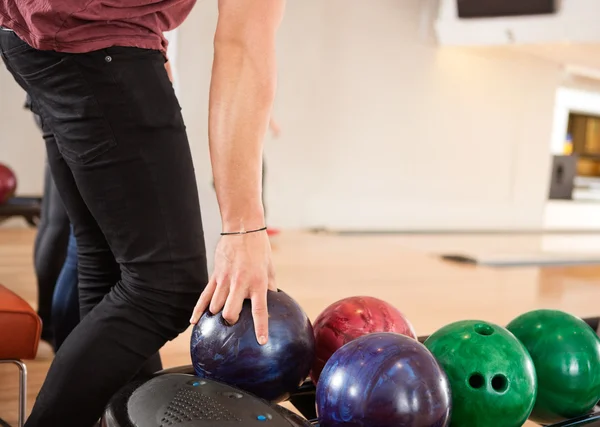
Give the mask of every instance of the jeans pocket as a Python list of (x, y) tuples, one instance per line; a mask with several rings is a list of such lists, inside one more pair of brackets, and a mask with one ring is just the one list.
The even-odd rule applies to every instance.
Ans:
[(20, 42), (23, 43), (16, 46), (12, 46), (8, 49), (2, 52), (5, 56), (9, 58), (13, 55), (29, 50), (33, 50), (34, 48), (24, 42)]
[(65, 159), (76, 164), (85, 164), (91, 162), (117, 145), (113, 132), (91, 88), (85, 79), (73, 57), (68, 55), (35, 51), (16, 62), (15, 70), (26, 84), (54, 135), (60, 151)]
[(110, 48), (105, 50), (112, 59), (110, 65), (115, 81), (120, 87), (123, 102), (129, 106), (129, 117), (132, 126), (141, 131), (155, 131), (169, 129), (184, 129), (181, 107), (177, 98), (172, 84), (165, 69), (165, 60), (163, 55), (157, 51), (134, 48)]
[(24, 41), (19, 38), (12, 30), (0, 30), (0, 50), (5, 57), (11, 57), (11, 56), (27, 50), (33, 50), (34, 48), (29, 45)]

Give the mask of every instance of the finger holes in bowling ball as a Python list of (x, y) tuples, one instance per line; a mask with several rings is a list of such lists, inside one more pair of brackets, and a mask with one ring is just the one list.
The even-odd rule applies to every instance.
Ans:
[(485, 382), (483, 375), (479, 373), (473, 373), (469, 378), (469, 385), (474, 389), (479, 389), (484, 386)]
[(479, 335), (489, 336), (493, 334), (494, 333), (494, 329), (490, 326), (486, 324), (476, 324), (474, 327), (476, 333), (481, 334)]
[(507, 390), (508, 386), (508, 381), (506, 377), (504, 375), (498, 374), (493, 377), (491, 383), (492, 387), (496, 392), (501, 393), (505, 392)]

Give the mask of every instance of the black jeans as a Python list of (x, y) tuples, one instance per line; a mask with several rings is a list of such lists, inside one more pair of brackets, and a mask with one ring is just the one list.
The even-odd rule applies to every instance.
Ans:
[(85, 54), (67, 54), (33, 49), (11, 32), (0, 31), (0, 52), (7, 67), (17, 81), (32, 97), (34, 110), (42, 117), (49, 164), (57, 187), (73, 225), (78, 247), (79, 288), (82, 319), (57, 353), (26, 426), (60, 427), (88, 427), (97, 422), (111, 396), (136, 375), (147, 360), (188, 327), (193, 308), (208, 279), (205, 248), (196, 180), (188, 141), (179, 105), (164, 67), (164, 57), (157, 51), (117, 47)]

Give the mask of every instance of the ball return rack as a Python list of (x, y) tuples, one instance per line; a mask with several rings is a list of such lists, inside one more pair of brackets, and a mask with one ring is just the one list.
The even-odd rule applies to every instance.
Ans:
[[(319, 427), (318, 419), (316, 411), (316, 385), (308, 378), (291, 397), (288, 402), (314, 427)], [(600, 406), (596, 406), (590, 413), (576, 418), (571, 419), (555, 424), (544, 426), (548, 427), (600, 427)], [(177, 373), (194, 374), (193, 368), (190, 364), (186, 366), (178, 367), (161, 371), (161, 373)], [(583, 320), (598, 333), (600, 328), (600, 317), (584, 318)], [(423, 336), (418, 338), (420, 342), (424, 342), (429, 336)]]

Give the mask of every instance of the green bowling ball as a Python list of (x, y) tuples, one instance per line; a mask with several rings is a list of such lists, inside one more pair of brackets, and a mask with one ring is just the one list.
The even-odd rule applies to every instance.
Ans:
[(535, 403), (537, 385), (534, 364), (525, 347), (505, 328), (485, 321), (468, 320), (453, 323), (441, 328), (428, 338), (424, 344), (433, 354), (446, 372), (451, 386), (452, 404), (451, 427), (520, 427), (525, 423)]
[(538, 385), (537, 401), (530, 417), (532, 421), (544, 424), (550, 424), (585, 414), (593, 408), (600, 398), (600, 339), (593, 329), (582, 320), (570, 314), (553, 310), (537, 310), (523, 314), (512, 321), (507, 327), (525, 346), (533, 359), (537, 375)]

